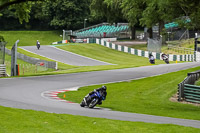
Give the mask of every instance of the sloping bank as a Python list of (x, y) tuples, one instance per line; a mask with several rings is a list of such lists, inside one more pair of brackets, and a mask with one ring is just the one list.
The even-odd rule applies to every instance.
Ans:
[[(113, 42), (105, 41), (108, 39), (94, 39), (93, 42), (109, 48), (124, 52), (136, 55), (141, 56), (148, 58), (149, 58), (149, 53), (150, 53), (149, 51), (145, 51), (132, 48), (126, 47), (128, 46), (123, 46), (112, 43)], [(196, 61), (196, 56), (193, 54), (179, 55), (175, 55), (169, 54), (169, 61), (192, 61), (192, 62)], [(163, 54), (161, 53), (152, 52), (152, 55), (157, 59), (162, 60), (161, 56)], [(90, 40), (89, 42), (91, 42)]]
[[(114, 39), (116, 42), (116, 38), (100, 38), (102, 39), (94, 38), (89, 38), (85, 39), (74, 39), (77, 40), (82, 40), (82, 43), (94, 43), (99, 44), (101, 45), (115, 50), (124, 52), (144, 57), (149, 58), (149, 56), (150, 52), (132, 48), (125, 46), (118, 45), (111, 42)], [(200, 54), (198, 51), (196, 54), (192, 54), (178, 55), (169, 54), (169, 61), (188, 61), (195, 62), (199, 57), (200, 59)], [(159, 60), (162, 60), (162, 56), (161, 58), (162, 53), (151, 52), (154, 57)], [(54, 44), (61, 44), (68, 43), (68, 41), (64, 40), (60, 41), (51, 43)]]

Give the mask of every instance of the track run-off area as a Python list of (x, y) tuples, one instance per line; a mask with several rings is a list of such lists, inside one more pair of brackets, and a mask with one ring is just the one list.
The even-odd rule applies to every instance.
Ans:
[(166, 117), (157, 116), (141, 114), (115, 111), (108, 109), (98, 108), (90, 109), (86, 108), (82, 108), (76, 103), (72, 103), (62, 102), (58, 100), (51, 100), (43, 96), (44, 92), (55, 90), (59, 90), (97, 84), (104, 84), (113, 82), (117, 82), (126, 81), (163, 74), (200, 66), (200, 63), (196, 62), (192, 62), (188, 63), (167, 64), (148, 66), (133, 68), (122, 69), (101, 71), (87, 72), (69, 74), (65, 74), (45, 76), (26, 77), (12, 78), (0, 78), (0, 105), (8, 107), (18, 108), (23, 109), (29, 109), (48, 112), (52, 113), (67, 114), (95, 117), (111, 119), (129, 121), (136, 121), (153, 123), (168, 124), (173, 124), (192, 127), (200, 128), (200, 121), (194, 120), (182, 119)]

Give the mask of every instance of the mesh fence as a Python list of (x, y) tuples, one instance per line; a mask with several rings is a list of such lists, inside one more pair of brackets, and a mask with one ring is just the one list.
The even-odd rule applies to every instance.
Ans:
[(5, 48), (6, 42), (0, 42), (0, 64), (4, 64), (5, 58)]
[[(31, 75), (40, 73), (48, 71), (53, 71), (53, 69), (48, 69), (45, 64), (46, 63), (40, 62), (36, 63), (38, 64), (18, 64), (18, 69), (19, 67), (18, 71), (19, 75)], [(9, 61), (5, 61), (5, 65), (7, 66), (11, 66), (11, 62)], [(6, 71), (9, 76), (10, 74), (10, 69), (6, 69), (8, 70)], [(1, 74), (0, 72), (0, 76), (1, 78)], [(0, 67), (1, 69), (1, 64)]]
[(72, 30), (64, 30), (63, 32), (63, 36), (64, 34), (63, 40), (70, 40), (70, 36), (68, 35), (72, 35)]
[(148, 51), (153, 52), (161, 53), (162, 42), (162, 38), (158, 39), (160, 40), (156, 39), (152, 39), (148, 38), (148, 43), (147, 47)]
[[(37, 65), (43, 68), (43, 69), (48, 68), (57, 69), (57, 63), (52, 61), (48, 61), (42, 60), (36, 58), (30, 57), (20, 53), (17, 53), (17, 58), (22, 59), (22, 60), (32, 64)], [(10, 55), (11, 55), (11, 51), (5, 48), (5, 52)]]

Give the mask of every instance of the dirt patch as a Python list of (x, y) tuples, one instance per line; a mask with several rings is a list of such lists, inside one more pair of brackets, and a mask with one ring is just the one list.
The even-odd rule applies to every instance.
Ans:
[(178, 100), (178, 95), (176, 94), (172, 96), (169, 100), (173, 102), (177, 102), (185, 104), (190, 104), (196, 106), (200, 106), (200, 104), (196, 103), (194, 103), (183, 101), (178, 101), (177, 98)]

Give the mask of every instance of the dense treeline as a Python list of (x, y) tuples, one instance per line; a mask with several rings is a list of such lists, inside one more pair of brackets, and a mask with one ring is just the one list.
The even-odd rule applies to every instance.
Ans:
[(90, 12), (89, 7), (89, 0), (55, 0), (49, 1), (51, 0), (47, 0), (44, 2), (37, 2), (35, 3), (29, 2), (30, 7), (24, 7), (30, 11), (29, 15), (29, 21), (25, 22), (21, 21), (19, 21), (16, 13), (16, 9), (13, 8), (13, 6), (7, 8), (2, 11), (2, 15), (0, 18), (0, 29), (2, 30), (31, 29), (39, 29), (43, 30), (56, 29), (72, 29), (72, 30), (76, 29), (83, 28), (84, 19), (88, 17)]
[[(192, 29), (200, 29), (200, 1), (198, 0), (0, 0), (0, 30), (17, 29), (39, 29), (43, 30), (56, 29), (70, 29), (74, 30), (78, 29), (83, 28), (84, 23), (84, 19), (87, 18), (87, 26), (102, 22), (108, 22), (112, 23), (117, 22), (128, 22), (132, 32), (133, 39), (135, 35), (135, 27), (138, 26), (145, 27), (149, 28), (150, 37), (152, 32), (151, 27), (155, 25), (159, 25), (159, 32), (161, 35), (164, 31), (164, 24), (168, 22), (177, 21), (183, 28)], [(189, 23), (185, 23), (185, 20), (189, 18), (192, 21)]]

